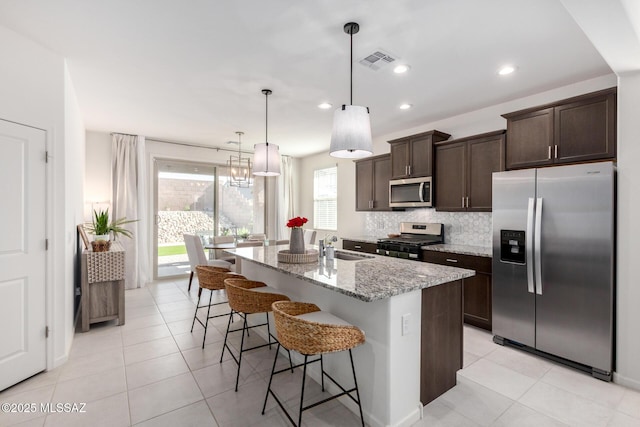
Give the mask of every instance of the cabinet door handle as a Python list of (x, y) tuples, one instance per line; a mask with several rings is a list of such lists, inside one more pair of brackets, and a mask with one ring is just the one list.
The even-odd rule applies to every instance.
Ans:
[(554, 148), (554, 158), (557, 159), (558, 157), (558, 145), (555, 145)]
[(552, 150), (551, 146), (548, 146), (548, 159), (549, 159), (553, 158), (551, 156), (551, 150)]
[(357, 249), (361, 249), (362, 248), (361, 245), (354, 245), (354, 248)]
[(466, 200), (466, 208), (469, 208), (469, 198), (467, 195)]
[(465, 198), (464, 196), (460, 199), (462, 200), (461, 203), (461, 207), (464, 208), (465, 206)]
[(411, 173), (411, 165), (408, 165), (408, 174), (410, 177)]
[(408, 176), (408, 165), (405, 165), (405, 175)]
[(446, 259), (447, 262), (456, 263), (458, 262), (458, 260), (449, 258)]

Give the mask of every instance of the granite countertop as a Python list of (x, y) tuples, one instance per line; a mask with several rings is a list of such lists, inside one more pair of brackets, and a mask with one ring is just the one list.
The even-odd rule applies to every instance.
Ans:
[(244, 261), (254, 262), (263, 266), (303, 280), (367, 302), (375, 301), (472, 276), (476, 273), (471, 270), (362, 253), (343, 250), (336, 251), (363, 258), (357, 261), (337, 259), (329, 261), (324, 258), (319, 262), (307, 264), (290, 264), (278, 262), (277, 255), (279, 250), (288, 249), (288, 245), (239, 248), (225, 251), (240, 257)]
[(430, 245), (422, 247), (423, 250), (428, 250), (433, 251), (454, 253), (457, 254), (487, 257), (492, 258), (492, 247), (476, 246), (467, 245), (449, 244), (437, 244), (435, 245)]
[(377, 243), (379, 239), (386, 238), (387, 236), (385, 235), (383, 236), (365, 236), (345, 237), (340, 239), (344, 240), (348, 240), (356, 242), (372, 243), (375, 244)]

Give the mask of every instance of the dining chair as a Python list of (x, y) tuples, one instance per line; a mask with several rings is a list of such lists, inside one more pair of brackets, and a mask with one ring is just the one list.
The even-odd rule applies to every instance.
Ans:
[(305, 245), (311, 245), (315, 244), (316, 236), (316, 231), (314, 230), (304, 230), (304, 239)]
[[(235, 264), (235, 256), (224, 253), (222, 249), (214, 249), (214, 259), (222, 260), (230, 263)], [(235, 237), (231, 235), (229, 236), (213, 236), (213, 244), (220, 244), (235, 243)]]
[(225, 268), (233, 271), (235, 267), (229, 262), (222, 260), (208, 260), (205, 254), (201, 239), (199, 236), (190, 234), (183, 234), (183, 236), (191, 269), (188, 287), (188, 291), (190, 291), (193, 277), (196, 271), (196, 266), (201, 265), (207, 265), (217, 267)]

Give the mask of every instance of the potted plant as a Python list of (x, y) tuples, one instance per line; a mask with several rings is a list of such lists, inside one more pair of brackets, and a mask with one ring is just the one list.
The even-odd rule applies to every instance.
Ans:
[(110, 234), (113, 233), (114, 239), (120, 234), (130, 238), (132, 237), (132, 233), (124, 227), (125, 224), (137, 221), (138, 220), (127, 220), (125, 217), (111, 221), (110, 220), (108, 208), (107, 210), (94, 211), (94, 215), (92, 223), (88, 227), (89, 232), (95, 236), (92, 245), (94, 252), (108, 251), (110, 246)]

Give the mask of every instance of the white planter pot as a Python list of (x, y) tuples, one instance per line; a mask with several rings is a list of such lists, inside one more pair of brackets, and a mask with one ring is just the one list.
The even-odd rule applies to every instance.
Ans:
[(110, 235), (108, 234), (104, 235), (94, 235), (94, 241), (102, 240), (109, 241), (110, 239)]

